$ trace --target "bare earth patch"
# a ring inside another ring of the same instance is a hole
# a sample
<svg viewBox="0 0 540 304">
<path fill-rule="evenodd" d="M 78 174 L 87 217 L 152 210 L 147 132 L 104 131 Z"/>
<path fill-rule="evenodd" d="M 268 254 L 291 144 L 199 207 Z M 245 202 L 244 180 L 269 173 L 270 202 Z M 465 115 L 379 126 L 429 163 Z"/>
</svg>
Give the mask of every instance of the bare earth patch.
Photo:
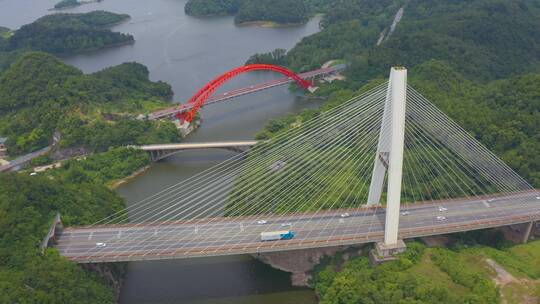
<svg viewBox="0 0 540 304">
<path fill-rule="evenodd" d="M 498 274 L 492 279 L 501 290 L 501 303 L 516 303 L 531 304 L 540 303 L 540 298 L 534 294 L 540 281 L 523 278 L 517 279 L 505 269 L 493 260 L 488 258 L 485 262 Z"/>
</svg>

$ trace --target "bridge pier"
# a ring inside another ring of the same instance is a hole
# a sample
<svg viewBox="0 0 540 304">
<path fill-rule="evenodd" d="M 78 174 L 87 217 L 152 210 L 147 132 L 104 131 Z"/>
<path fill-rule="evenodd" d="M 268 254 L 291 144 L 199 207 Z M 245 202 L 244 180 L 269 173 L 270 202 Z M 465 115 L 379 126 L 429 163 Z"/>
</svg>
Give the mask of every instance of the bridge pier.
<svg viewBox="0 0 540 304">
<path fill-rule="evenodd" d="M 531 236 L 532 231 L 535 226 L 535 224 L 532 220 L 531 222 L 527 223 L 524 231 L 523 232 L 523 236 L 521 242 L 524 244 L 528 242 Z"/>
</svg>

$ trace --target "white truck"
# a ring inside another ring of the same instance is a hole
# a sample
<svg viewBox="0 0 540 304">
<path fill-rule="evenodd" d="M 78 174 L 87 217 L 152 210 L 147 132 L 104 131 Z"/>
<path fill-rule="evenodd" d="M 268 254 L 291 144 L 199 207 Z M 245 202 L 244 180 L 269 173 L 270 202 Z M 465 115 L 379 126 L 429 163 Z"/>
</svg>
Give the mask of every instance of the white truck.
<svg viewBox="0 0 540 304">
<path fill-rule="evenodd" d="M 292 239 L 295 235 L 295 233 L 289 230 L 285 230 L 281 231 L 263 232 L 262 232 L 260 236 L 261 237 L 261 241 L 270 241 L 283 240 L 287 240 Z"/>
</svg>

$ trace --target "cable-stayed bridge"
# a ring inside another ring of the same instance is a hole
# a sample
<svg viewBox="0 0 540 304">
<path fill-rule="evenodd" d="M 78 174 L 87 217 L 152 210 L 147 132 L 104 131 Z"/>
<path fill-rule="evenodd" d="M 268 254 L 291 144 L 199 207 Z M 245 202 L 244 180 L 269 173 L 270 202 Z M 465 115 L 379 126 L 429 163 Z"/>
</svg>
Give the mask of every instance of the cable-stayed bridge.
<svg viewBox="0 0 540 304">
<path fill-rule="evenodd" d="M 79 263 L 109 262 L 182 258 L 254 253 L 375 242 L 378 254 L 391 255 L 404 249 L 403 239 L 524 223 L 532 223 L 540 219 L 540 193 L 468 133 L 407 84 L 407 71 L 402 68 L 393 68 L 389 81 L 376 86 L 326 112 L 318 114 L 309 120 L 296 122 L 293 127 L 209 169 L 170 187 L 129 207 L 127 212 L 121 211 L 88 226 L 66 228 L 59 237 L 56 247 L 62 255 Z M 291 231 L 295 237 L 263 242 L 262 232 Z"/>
</svg>

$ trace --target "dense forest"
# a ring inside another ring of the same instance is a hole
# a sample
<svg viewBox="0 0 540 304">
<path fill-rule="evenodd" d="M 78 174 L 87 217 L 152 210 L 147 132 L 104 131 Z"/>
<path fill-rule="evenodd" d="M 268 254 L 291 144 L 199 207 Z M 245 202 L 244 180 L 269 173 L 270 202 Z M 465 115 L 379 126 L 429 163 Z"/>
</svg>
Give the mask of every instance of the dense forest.
<svg viewBox="0 0 540 304">
<path fill-rule="evenodd" d="M 302 0 L 248 0 L 243 3 L 235 17 L 235 22 L 240 24 L 243 23 L 257 21 L 265 21 L 274 22 L 280 24 L 301 24 L 308 21 L 308 11 L 306 6 Z"/>
<path fill-rule="evenodd" d="M 409 1 L 404 7 L 404 16 L 393 34 L 378 46 L 377 41 L 390 25 L 397 11 L 405 2 L 396 0 L 371 1 L 353 0 L 343 0 L 333 4 L 322 21 L 324 27 L 321 32 L 305 38 L 284 56 L 279 52 L 279 62 L 298 71 L 308 71 L 331 59 L 346 59 L 350 65 L 346 72 L 347 81 L 321 88 L 319 94 L 326 95 L 332 93 L 345 100 L 371 79 L 387 77 L 389 66 L 404 65 L 411 69 L 409 76 L 412 84 L 421 92 L 535 186 L 540 186 L 540 171 L 538 156 L 540 149 L 540 95 L 538 83 L 540 76 L 540 16 L 540 5 L 537 1 L 517 0 L 506 1 L 490 0 L 432 2 L 419 0 Z M 256 62 L 276 62 L 274 53 L 254 55 L 250 60 Z M 287 118 L 277 124 L 286 129 Z M 272 122 L 266 132 L 270 129 L 276 130 L 276 121 Z"/>
<path fill-rule="evenodd" d="M 8 41 L 11 34 L 10 28 L 0 27 L 0 52 L 6 49 L 8 45 Z M 3 57 L 2 58 L 0 54 L 0 72 L 2 69 L 2 65 L 1 61 Z"/>
<path fill-rule="evenodd" d="M 398 260 L 374 267 L 369 265 L 368 258 L 364 255 L 351 259 L 346 262 L 342 261 L 343 254 L 337 255 L 318 266 L 311 283 L 320 298 L 320 304 L 416 303 L 451 304 L 471 303 L 484 304 L 499 303 L 504 299 L 504 303 L 524 303 L 535 298 L 540 287 L 536 281 L 540 276 L 538 269 L 538 261 L 540 261 L 540 240 L 525 245 L 511 246 L 506 245 L 493 249 L 494 244 L 481 245 L 474 242 L 465 242 L 458 240 L 447 249 L 439 248 L 426 248 L 423 244 L 412 242 L 407 244 L 407 252 L 400 256 Z M 494 262 L 519 280 L 522 284 L 512 283 L 498 286 L 492 281 L 495 276 L 493 268 Z M 487 236 L 496 239 L 500 237 L 488 232 L 454 237 L 458 239 L 472 237 L 483 240 Z"/>
<path fill-rule="evenodd" d="M 276 49 L 273 51 L 268 53 L 256 54 L 252 56 L 247 60 L 246 64 L 256 64 L 261 63 L 279 65 L 283 66 L 286 65 L 286 52 L 288 52 L 284 49 Z"/>
<path fill-rule="evenodd" d="M 55 249 L 47 249 L 43 255 L 38 247 L 56 213 L 60 212 L 63 225 L 79 225 L 90 224 L 110 214 L 123 210 L 124 206 L 122 198 L 105 186 L 114 180 L 128 175 L 150 162 L 149 157 L 144 152 L 123 148 L 115 148 L 103 153 L 91 156 L 83 160 L 70 160 L 63 167 L 38 176 L 31 176 L 27 174 L 7 173 L 0 174 L 0 228 L 2 232 L 0 242 L 0 303 L 115 303 L 115 295 L 110 286 L 94 272 L 87 271 L 59 256 Z M 110 265 L 117 278 L 123 274 L 123 265 Z"/>
<path fill-rule="evenodd" d="M 217 0 L 189 0 L 185 7 L 185 11 L 188 15 L 199 16 L 235 15 L 235 22 L 241 24 L 241 23 L 262 21 L 274 22 L 280 24 L 299 24 L 307 22 L 310 12 L 305 0 L 229 0 L 225 1 Z"/>
<path fill-rule="evenodd" d="M 59 256 L 55 249 L 47 249 L 43 255 L 38 247 L 55 213 L 60 211 L 64 225 L 77 225 L 90 224 L 110 214 L 124 210 L 124 201 L 108 187 L 118 180 L 123 179 L 151 162 L 146 152 L 116 146 L 131 144 L 179 140 L 177 131 L 172 123 L 157 123 L 135 120 L 132 113 L 139 113 L 143 110 L 165 105 L 172 93 L 168 84 L 149 82 L 147 68 L 137 63 L 127 63 L 92 74 L 86 75 L 77 69 L 64 64 L 52 55 L 36 52 L 29 52 L 21 56 L 0 78 L 0 134 L 9 134 L 8 146 L 10 153 L 29 151 L 49 143 L 55 130 L 60 134 L 59 148 L 84 146 L 89 152 L 105 151 L 82 158 L 64 161 L 62 167 L 31 177 L 28 172 L 0 174 L 0 228 L 3 232 L 0 241 L 0 303 L 18 303 L 23 298 L 25 303 L 57 303 L 60 298 L 63 303 L 115 303 L 115 295 L 109 283 L 95 273 L 84 269 Z M 124 272 L 123 264 L 109 266 L 117 278 Z M 51 162 L 46 156 L 33 160 L 34 164 Z"/>
<path fill-rule="evenodd" d="M 233 15 L 237 13 L 244 0 L 218 0 L 220 1 L 212 0 L 189 0 L 186 4 L 184 8 L 185 12 L 189 15 L 202 17 L 203 16 Z"/>
<path fill-rule="evenodd" d="M 35 150 L 51 144 L 54 131 L 58 133 L 60 140 L 57 144 L 60 148 L 69 147 L 83 147 L 90 151 L 102 151 L 112 146 L 179 140 L 177 131 L 172 123 L 144 121 L 133 119 L 136 113 L 140 113 L 164 106 L 172 95 L 170 86 L 161 82 L 149 82 L 148 77 L 149 72 L 145 66 L 135 63 L 127 63 L 91 74 L 85 75 L 79 70 L 63 63 L 51 55 L 36 52 L 24 54 L 7 70 L 0 77 L 0 134 L 8 138 L 7 146 L 10 154 L 15 155 Z"/>
<path fill-rule="evenodd" d="M 42 17 L 32 23 L 23 26 L 10 37 L 4 51 L 12 51 L 20 49 L 38 51 L 43 51 L 55 54 L 71 54 L 86 51 L 99 49 L 120 44 L 132 43 L 135 39 L 131 35 L 113 32 L 107 28 L 113 25 L 129 19 L 129 15 L 123 14 L 118 14 L 102 11 L 94 11 L 89 13 L 79 14 L 53 14 Z"/>
</svg>

